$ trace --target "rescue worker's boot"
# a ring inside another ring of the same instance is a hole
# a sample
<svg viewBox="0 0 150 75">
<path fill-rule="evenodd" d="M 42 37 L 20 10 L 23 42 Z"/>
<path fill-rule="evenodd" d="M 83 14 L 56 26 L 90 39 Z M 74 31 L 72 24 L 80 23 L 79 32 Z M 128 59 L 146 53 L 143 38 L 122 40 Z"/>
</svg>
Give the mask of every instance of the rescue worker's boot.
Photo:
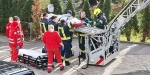
<svg viewBox="0 0 150 75">
<path fill-rule="evenodd" d="M 47 71 L 49 74 L 52 70 L 52 65 L 48 65 L 47 67 Z"/>
<path fill-rule="evenodd" d="M 65 61 L 66 66 L 69 66 L 70 64 L 70 62 L 69 61 Z"/>
<path fill-rule="evenodd" d="M 56 57 L 55 59 L 54 57 L 53 62 L 57 62 Z"/>
<path fill-rule="evenodd" d="M 78 56 L 78 58 L 82 58 L 84 61 L 86 58 L 85 53 L 80 53 L 82 54 Z"/>
<path fill-rule="evenodd" d="M 60 63 L 59 65 L 61 72 L 64 68 L 64 67 L 62 63 Z"/>
<path fill-rule="evenodd" d="M 70 57 L 74 56 L 74 51 L 71 51 Z"/>
</svg>

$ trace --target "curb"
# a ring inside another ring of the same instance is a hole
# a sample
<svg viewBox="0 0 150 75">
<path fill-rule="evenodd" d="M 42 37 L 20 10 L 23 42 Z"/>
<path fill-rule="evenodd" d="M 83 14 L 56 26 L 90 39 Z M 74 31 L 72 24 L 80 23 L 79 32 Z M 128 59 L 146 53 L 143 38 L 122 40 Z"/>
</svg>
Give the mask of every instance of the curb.
<svg viewBox="0 0 150 75">
<path fill-rule="evenodd" d="M 122 43 L 128 43 L 139 44 L 150 45 L 150 43 L 142 42 L 138 42 L 126 41 L 119 41 Z"/>
<path fill-rule="evenodd" d="M 142 42 L 138 42 L 126 41 L 119 41 L 122 43 L 126 43 L 139 44 L 150 45 L 150 43 Z M 78 37 L 73 37 L 73 39 L 78 39 Z"/>
</svg>

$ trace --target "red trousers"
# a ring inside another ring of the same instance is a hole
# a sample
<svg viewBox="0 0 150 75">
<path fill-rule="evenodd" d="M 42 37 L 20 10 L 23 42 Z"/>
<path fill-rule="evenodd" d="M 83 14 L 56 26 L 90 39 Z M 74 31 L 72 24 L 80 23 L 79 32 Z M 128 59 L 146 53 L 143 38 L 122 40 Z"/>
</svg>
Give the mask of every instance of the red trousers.
<svg viewBox="0 0 150 75">
<path fill-rule="evenodd" d="M 16 62 L 16 61 L 18 57 L 18 51 L 15 47 L 11 47 L 10 45 L 11 51 L 11 60 L 12 62 Z"/>
<path fill-rule="evenodd" d="M 62 62 L 60 50 L 59 48 L 55 48 L 51 49 L 47 49 L 48 59 L 48 66 L 51 67 L 53 62 L 54 54 L 55 56 L 55 57 L 60 67 L 62 66 Z"/>
</svg>

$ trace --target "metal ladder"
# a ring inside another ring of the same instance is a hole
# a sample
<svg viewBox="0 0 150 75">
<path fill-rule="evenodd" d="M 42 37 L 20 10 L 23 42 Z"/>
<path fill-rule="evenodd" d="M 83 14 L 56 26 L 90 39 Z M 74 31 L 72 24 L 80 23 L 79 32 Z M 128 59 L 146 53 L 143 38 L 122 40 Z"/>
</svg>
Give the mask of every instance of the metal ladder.
<svg viewBox="0 0 150 75">
<path fill-rule="evenodd" d="M 112 27 L 113 28 L 115 33 L 119 31 L 122 27 L 124 27 L 125 24 L 134 16 L 140 11 L 145 8 L 146 8 L 146 7 L 150 2 L 150 0 L 131 0 L 131 2 L 129 2 L 115 18 L 107 25 L 108 27 L 108 29 L 104 30 L 92 27 L 79 27 L 74 29 L 75 31 L 80 32 L 87 34 L 92 34 L 90 33 L 95 34 L 99 34 L 104 33 L 108 31 L 108 32 L 112 31 Z"/>
</svg>

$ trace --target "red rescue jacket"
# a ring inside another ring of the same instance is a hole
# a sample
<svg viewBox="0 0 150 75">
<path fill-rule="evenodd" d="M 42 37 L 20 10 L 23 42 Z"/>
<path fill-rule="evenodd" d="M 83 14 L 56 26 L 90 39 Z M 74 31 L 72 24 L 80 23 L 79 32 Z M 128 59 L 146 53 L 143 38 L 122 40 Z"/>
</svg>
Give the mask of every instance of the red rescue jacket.
<svg viewBox="0 0 150 75">
<path fill-rule="evenodd" d="M 19 27 L 17 22 L 13 22 L 9 32 L 9 46 L 14 47 L 19 46 L 21 49 L 23 46 L 23 37 L 21 35 L 21 29 Z"/>
<path fill-rule="evenodd" d="M 6 37 L 9 38 L 9 31 L 11 27 L 11 24 L 13 23 L 8 22 L 6 26 Z"/>
<path fill-rule="evenodd" d="M 44 33 L 42 40 L 44 44 L 45 44 L 47 49 L 52 48 L 59 48 L 60 46 L 61 41 L 62 42 L 61 38 L 58 33 L 57 31 L 51 32 L 48 31 Z"/>
</svg>

